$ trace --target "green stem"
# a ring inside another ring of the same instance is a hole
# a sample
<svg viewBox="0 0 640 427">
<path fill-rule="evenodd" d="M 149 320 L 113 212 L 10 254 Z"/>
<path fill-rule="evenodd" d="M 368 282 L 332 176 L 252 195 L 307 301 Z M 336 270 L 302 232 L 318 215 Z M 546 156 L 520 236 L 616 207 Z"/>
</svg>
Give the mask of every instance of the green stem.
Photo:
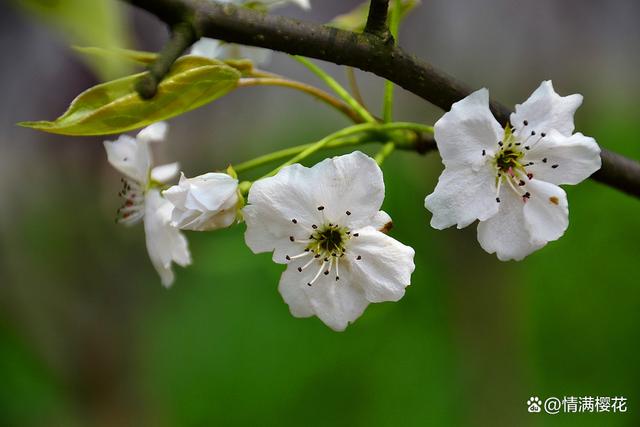
<svg viewBox="0 0 640 427">
<path fill-rule="evenodd" d="M 316 143 L 309 143 L 276 151 L 236 165 L 235 164 L 234 169 L 238 174 L 276 161 L 286 159 L 296 155 L 302 152 L 315 144 Z M 366 135 L 361 135 L 332 141 L 326 144 L 324 148 L 328 149 L 341 147 L 362 145 L 363 144 L 377 142 Z"/>
<path fill-rule="evenodd" d="M 305 66 L 320 78 L 341 98 L 362 117 L 363 120 L 370 123 L 375 123 L 377 120 L 356 100 L 350 95 L 348 91 L 344 88 L 332 77 L 320 68 L 307 59 L 297 55 L 293 58 L 295 59 Z"/>
<path fill-rule="evenodd" d="M 433 133 L 433 127 L 416 123 L 402 122 L 382 124 L 365 124 L 348 127 L 340 131 L 328 136 L 317 142 L 295 146 L 270 153 L 236 165 L 232 168 L 238 173 L 242 173 L 273 162 L 294 156 L 291 160 L 277 169 L 267 176 L 274 174 L 283 167 L 301 160 L 311 154 L 323 148 L 333 148 L 362 145 L 368 143 L 381 142 L 387 138 L 377 138 L 378 135 L 371 135 L 372 132 L 382 132 L 398 130 L 405 130 L 423 133 Z M 397 148 L 411 150 L 415 149 L 415 143 L 410 140 L 394 142 Z M 317 147 L 321 142 L 321 146 Z M 356 135 L 359 133 L 363 135 Z M 305 153 L 303 157 L 300 156 Z"/>
<path fill-rule="evenodd" d="M 392 141 L 390 141 L 385 144 L 375 156 L 374 159 L 379 166 L 383 166 L 382 165 L 387 158 L 392 154 L 396 147 L 396 144 Z"/>
</svg>

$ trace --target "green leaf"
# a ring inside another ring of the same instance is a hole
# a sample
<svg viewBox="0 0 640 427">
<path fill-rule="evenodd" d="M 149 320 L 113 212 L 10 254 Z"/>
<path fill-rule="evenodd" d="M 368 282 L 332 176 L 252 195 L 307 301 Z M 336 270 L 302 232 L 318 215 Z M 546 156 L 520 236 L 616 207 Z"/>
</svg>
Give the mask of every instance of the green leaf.
<svg viewBox="0 0 640 427">
<path fill-rule="evenodd" d="M 71 44 L 100 46 L 107 49 L 127 46 L 131 38 L 126 23 L 126 16 L 123 3 L 115 0 L 12 0 L 15 4 L 53 28 L 58 32 Z M 108 80 L 130 73 L 131 69 L 129 63 L 94 57 L 86 57 L 86 62 L 101 80 Z"/>
<path fill-rule="evenodd" d="M 134 89 L 134 83 L 146 73 L 141 73 L 98 85 L 89 89 L 78 96 L 63 115 L 54 121 L 23 122 L 18 125 L 53 133 L 76 136 L 87 135 L 104 135 L 124 132 L 143 127 L 152 123 L 179 115 L 192 110 L 223 96 L 235 88 L 241 74 L 235 69 L 221 62 L 194 56 L 187 56 L 178 59 L 165 79 L 159 84 L 157 94 L 150 100 L 142 100 Z"/>
<path fill-rule="evenodd" d="M 340 29 L 349 31 L 360 32 L 364 31 L 369 11 L 370 2 L 366 1 L 347 13 L 335 17 L 328 25 Z M 414 8 L 420 4 L 421 0 L 401 0 L 401 20 L 405 18 L 408 13 Z"/>
<path fill-rule="evenodd" d="M 100 47 L 88 46 L 89 47 L 77 46 L 73 46 L 73 49 L 80 54 L 92 57 L 102 58 L 108 60 L 116 59 L 117 60 L 123 60 L 141 65 L 148 65 L 154 62 L 157 58 L 158 54 L 153 52 L 141 51 L 118 48 L 113 48 L 109 49 Z"/>
</svg>

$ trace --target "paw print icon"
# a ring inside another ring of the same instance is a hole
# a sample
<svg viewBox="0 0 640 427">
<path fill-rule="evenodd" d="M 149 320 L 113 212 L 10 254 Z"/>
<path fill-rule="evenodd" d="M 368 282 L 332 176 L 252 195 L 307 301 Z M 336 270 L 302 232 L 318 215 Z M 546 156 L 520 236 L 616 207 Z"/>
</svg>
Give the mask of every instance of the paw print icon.
<svg viewBox="0 0 640 427">
<path fill-rule="evenodd" d="M 537 413 L 541 412 L 541 405 L 542 403 L 540 399 L 536 396 L 532 396 L 526 403 L 527 405 L 527 409 L 529 413 Z"/>
</svg>

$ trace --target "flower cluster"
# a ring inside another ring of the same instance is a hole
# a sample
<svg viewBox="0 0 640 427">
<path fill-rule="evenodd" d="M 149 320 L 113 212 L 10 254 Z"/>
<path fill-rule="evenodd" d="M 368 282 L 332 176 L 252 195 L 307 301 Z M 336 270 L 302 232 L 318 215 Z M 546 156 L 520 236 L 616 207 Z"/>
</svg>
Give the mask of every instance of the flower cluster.
<svg viewBox="0 0 640 427">
<path fill-rule="evenodd" d="M 125 135 L 112 142 L 105 142 L 109 162 L 125 176 L 123 192 L 124 204 L 119 211 L 119 222 L 128 225 L 143 221 L 149 255 L 165 286 L 173 282 L 172 262 L 185 267 L 191 259 L 182 230 L 205 231 L 225 228 L 242 221 L 246 223 L 245 242 L 254 253 L 272 252 L 273 261 L 287 266 L 280 279 L 279 290 L 294 317 L 316 316 L 332 329 L 341 331 L 360 316 L 369 304 L 402 299 L 414 269 L 414 250 L 387 235 L 392 225 L 390 216 L 381 209 L 385 194 L 382 171 L 376 161 L 359 151 L 324 160 L 309 168 L 296 163 L 286 165 L 267 177 L 240 185 L 234 169 L 188 178 L 183 173 L 176 185 L 167 188 L 167 183 L 178 175 L 178 163 L 153 167 L 149 144 L 165 139 L 166 123 L 156 123 L 133 137 Z M 594 140 L 574 131 L 573 116 L 583 99 L 579 94 L 563 97 L 554 92 L 551 82 L 543 82 L 525 103 L 517 105 L 510 124 L 503 128 L 490 113 L 488 90 L 482 89 L 457 102 L 435 125 L 434 133 L 445 168 L 433 193 L 425 198 L 425 207 L 433 213 L 431 224 L 436 230 L 456 225 L 461 229 L 478 220 L 478 239 L 482 247 L 502 260 L 519 260 L 562 235 L 568 227 L 568 201 L 559 184 L 577 184 L 600 168 L 600 149 Z"/>
<path fill-rule="evenodd" d="M 511 116 L 511 125 L 502 128 L 490 111 L 488 90 L 482 88 L 455 104 L 435 125 L 435 136 L 445 169 L 440 177 L 434 192 L 425 199 L 425 206 L 434 214 L 430 225 L 439 230 L 455 225 L 461 229 L 478 220 L 478 241 L 488 253 L 496 253 L 500 260 L 519 260 L 563 235 L 568 226 L 568 204 L 566 194 L 558 184 L 578 184 L 601 167 L 600 150 L 594 139 L 578 133 L 574 134 L 574 113 L 582 102 L 582 96 L 577 94 L 563 97 L 555 93 L 551 81 L 544 81 L 524 104 L 519 104 Z"/>
</svg>

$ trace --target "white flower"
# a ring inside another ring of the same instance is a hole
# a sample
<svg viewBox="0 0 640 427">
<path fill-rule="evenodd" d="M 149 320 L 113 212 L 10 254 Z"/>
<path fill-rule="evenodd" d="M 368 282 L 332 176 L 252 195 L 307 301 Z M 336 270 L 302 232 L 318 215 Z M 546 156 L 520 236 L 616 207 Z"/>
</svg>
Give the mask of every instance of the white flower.
<svg viewBox="0 0 640 427">
<path fill-rule="evenodd" d="M 512 128 L 503 129 L 490 112 L 488 91 L 482 88 L 455 104 L 435 125 L 435 136 L 445 168 L 433 193 L 426 197 L 425 205 L 433 214 L 431 224 L 434 228 L 443 229 L 457 224 L 458 228 L 465 228 L 478 218 L 478 241 L 488 253 L 496 253 L 500 260 L 520 260 L 547 243 L 562 236 L 568 225 L 568 206 L 566 194 L 558 185 L 579 183 L 601 167 L 600 150 L 595 140 L 580 133 L 573 134 L 574 126 L 573 115 L 582 102 L 582 96 L 578 94 L 562 97 L 555 92 L 550 81 L 544 81 L 524 104 L 518 104 L 510 119 Z"/>
<path fill-rule="evenodd" d="M 110 164 L 126 177 L 121 195 L 125 200 L 124 205 L 119 211 L 119 222 L 129 226 L 144 221 L 147 249 L 152 263 L 159 274 L 163 285 L 168 288 L 174 281 L 174 275 L 171 266 L 172 261 L 184 267 L 192 263 L 186 240 L 180 231 L 171 225 L 172 204 L 162 197 L 158 186 L 172 179 L 177 175 L 179 166 L 175 163 L 153 167 L 149 143 L 164 140 L 167 130 L 166 122 L 158 122 L 144 129 L 135 138 L 123 134 L 115 141 L 105 141 L 104 144 Z"/>
<path fill-rule="evenodd" d="M 227 43 L 213 39 L 204 37 L 194 43 L 191 49 L 190 54 L 204 57 L 212 59 L 248 59 L 257 65 L 263 65 L 269 63 L 271 56 L 271 51 L 261 48 Z M 266 0 L 256 1 L 234 0 L 218 0 L 224 3 L 232 3 L 238 5 L 250 4 L 254 6 L 257 5 L 267 9 L 271 9 L 289 4 L 295 4 L 304 9 L 310 9 L 311 5 L 309 0 Z"/>
<path fill-rule="evenodd" d="M 203 231 L 229 227 L 236 219 L 241 198 L 238 191 L 238 180 L 225 173 L 208 173 L 197 177 L 188 179 L 182 174 L 178 185 L 174 186 L 163 192 L 164 196 L 173 204 L 172 225 L 185 230 Z"/>
<path fill-rule="evenodd" d="M 391 226 L 390 217 L 380 209 L 384 198 L 384 184 L 381 171 L 376 162 L 359 151 L 350 154 L 325 160 L 310 168 L 296 164 L 283 168 L 276 176 L 256 181 L 249 192 L 248 203 L 243 212 L 247 226 L 245 238 L 247 245 L 256 253 L 273 251 L 273 262 L 289 265 L 280 280 L 279 291 L 295 317 L 317 316 L 332 329 L 340 331 L 361 315 L 369 303 L 399 300 L 404 294 L 414 268 L 414 250 L 379 231 Z"/>
</svg>

